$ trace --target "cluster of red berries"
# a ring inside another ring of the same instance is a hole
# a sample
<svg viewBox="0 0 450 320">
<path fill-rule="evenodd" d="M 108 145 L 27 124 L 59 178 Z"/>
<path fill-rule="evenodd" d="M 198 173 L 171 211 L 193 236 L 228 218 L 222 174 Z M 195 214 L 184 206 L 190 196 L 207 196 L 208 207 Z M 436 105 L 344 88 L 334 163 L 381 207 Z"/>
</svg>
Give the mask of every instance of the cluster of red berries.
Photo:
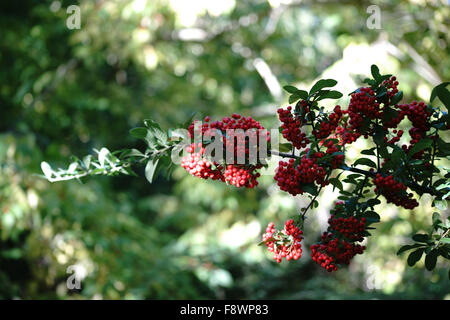
<svg viewBox="0 0 450 320">
<path fill-rule="evenodd" d="M 339 201 L 335 203 L 335 207 L 331 211 L 331 215 L 328 221 L 329 226 L 328 231 L 337 235 L 342 238 L 343 237 L 351 241 L 363 241 L 365 229 L 366 229 L 366 220 L 364 217 L 360 218 L 353 216 L 345 216 L 345 205 L 343 201 Z"/>
<path fill-rule="evenodd" d="M 317 129 L 319 130 L 313 130 L 312 133 L 317 139 L 323 139 L 328 137 L 335 131 L 338 126 L 343 114 L 341 108 L 338 104 L 334 109 L 332 113 L 329 115 L 327 120 L 325 121 L 321 121 L 320 124 L 320 128 Z"/>
<path fill-rule="evenodd" d="M 234 159 L 242 157 L 246 161 L 248 160 L 248 156 L 250 153 L 250 147 L 252 147 L 256 150 L 262 139 L 270 142 L 270 132 L 265 129 L 260 123 L 251 117 L 244 117 L 233 112 L 232 117 L 223 117 L 222 121 L 214 121 L 210 123 L 210 116 L 205 117 L 204 122 L 200 127 L 195 127 L 198 121 L 194 121 L 188 128 L 189 133 L 191 137 L 195 137 L 195 134 L 201 135 L 203 139 L 207 140 L 219 132 L 221 138 L 223 142 L 225 152 L 233 151 Z M 250 145 L 250 142 L 256 142 L 256 145 Z M 247 144 L 247 136 L 249 140 Z"/>
<path fill-rule="evenodd" d="M 331 211 L 331 216 L 328 221 L 329 225 L 328 230 L 322 234 L 320 243 L 311 245 L 311 255 L 313 260 L 319 264 L 329 272 L 337 270 L 339 265 L 345 264 L 348 265 L 353 257 L 357 254 L 362 254 L 365 248 L 356 242 L 364 241 L 364 233 L 366 229 L 366 220 L 364 217 L 360 218 L 353 216 L 345 216 L 345 206 L 344 202 L 340 201 L 335 203 L 335 207 Z"/>
<path fill-rule="evenodd" d="M 358 131 L 352 130 L 349 129 L 346 122 L 344 122 L 344 126 L 338 126 L 336 129 L 334 136 L 340 139 L 339 145 L 350 144 L 356 141 L 361 135 Z"/>
<path fill-rule="evenodd" d="M 344 154 L 335 154 L 339 152 L 340 150 L 334 142 L 330 140 L 324 145 L 327 147 L 326 154 L 333 155 L 334 153 L 335 155 L 330 159 L 330 164 L 333 169 L 335 169 L 339 167 L 341 167 L 344 162 L 345 157 Z"/>
<path fill-rule="evenodd" d="M 244 130 L 255 129 L 257 133 L 264 132 L 266 131 L 259 121 L 257 121 L 251 117 L 245 117 L 235 113 L 233 113 L 231 117 L 223 117 L 221 121 L 214 121 L 210 122 L 210 117 L 208 116 L 204 117 L 204 122 L 201 126 L 201 134 L 205 135 L 209 129 L 215 129 L 220 130 L 221 134 L 225 134 L 227 130 L 237 130 L 239 129 Z M 199 121 L 193 121 L 188 128 L 189 132 L 192 138 L 196 129 L 196 123 Z M 267 140 L 270 140 L 269 134 L 270 133 L 266 132 Z"/>
<path fill-rule="evenodd" d="M 301 245 L 302 237 L 303 232 L 295 225 L 293 219 L 289 219 L 285 223 L 284 229 L 281 231 L 277 231 L 274 227 L 274 225 L 271 221 L 268 225 L 266 229 L 266 233 L 263 234 L 262 238 L 265 242 L 268 250 L 269 251 L 274 253 L 273 257 L 279 264 L 284 257 L 288 261 L 292 259 L 297 260 L 301 257 L 302 251 Z"/>
<path fill-rule="evenodd" d="M 292 107 L 288 106 L 286 110 L 280 108 L 277 110 L 279 118 L 282 123 L 281 128 L 283 129 L 282 134 L 284 138 L 292 143 L 295 148 L 300 149 L 304 148 L 311 142 L 306 136 L 306 134 L 301 131 L 302 121 L 299 116 L 294 116 L 291 111 L 292 111 Z"/>
<path fill-rule="evenodd" d="M 192 175 L 200 178 L 207 179 L 219 180 L 224 181 L 224 177 L 221 170 L 219 166 L 213 169 L 214 165 L 207 159 L 203 157 L 205 150 L 201 143 L 196 144 L 192 143 L 186 150 L 188 154 L 181 159 L 181 166 L 186 170 Z"/>
<path fill-rule="evenodd" d="M 376 101 L 376 97 L 374 91 L 370 88 L 363 87 L 356 92 L 352 94 L 348 109 L 349 121 L 351 130 L 359 130 L 363 126 L 363 122 L 365 118 L 372 119 L 376 119 L 380 117 L 381 112 L 380 108 L 380 104 Z"/>
<path fill-rule="evenodd" d="M 336 238 L 334 234 L 326 232 L 324 232 L 321 238 L 321 242 L 316 244 L 311 245 L 311 256 L 313 261 L 314 261 L 329 272 L 336 271 L 338 270 L 339 265 L 348 265 L 353 257 L 357 254 L 362 254 L 365 249 L 365 246 L 349 242 L 343 239 Z"/>
<path fill-rule="evenodd" d="M 236 165 L 228 165 L 225 170 L 223 175 L 226 182 L 239 188 L 239 187 L 254 188 L 258 184 L 257 179 L 260 175 L 260 173 L 254 170 L 261 168 L 261 165 L 254 166 Z"/>
<path fill-rule="evenodd" d="M 425 103 L 413 101 L 411 104 L 399 104 L 394 107 L 397 109 L 398 114 L 389 120 L 384 122 L 383 125 L 385 129 L 392 128 L 396 128 L 401 121 L 406 117 L 411 121 L 412 125 L 409 131 L 409 134 L 411 138 L 409 145 L 401 145 L 406 154 L 415 144 L 423 138 L 425 134 L 430 128 L 430 118 L 432 114 L 428 109 Z M 388 143 L 394 144 L 399 141 L 403 133 L 402 129 L 398 131 L 394 130 L 394 133 L 397 133 L 397 136 L 392 138 Z M 413 155 L 413 158 L 420 159 L 424 152 L 423 151 L 418 154 Z M 388 141 L 386 137 L 384 141 Z M 396 80 L 394 83 L 398 83 Z"/>
<path fill-rule="evenodd" d="M 245 163 L 250 162 L 249 156 L 251 149 L 256 152 L 262 138 L 270 142 L 270 134 L 259 122 L 250 117 L 244 117 L 238 114 L 233 113 L 232 117 L 225 117 L 220 121 L 214 121 L 210 123 L 210 116 L 205 117 L 204 123 L 199 126 L 196 120 L 189 126 L 188 130 L 191 136 L 201 135 L 202 139 L 206 140 L 219 133 L 219 137 L 223 142 L 224 150 L 224 154 L 228 154 L 231 150 L 233 153 L 232 163 L 227 163 L 225 166 L 209 160 L 204 156 L 205 150 L 201 142 L 197 145 L 193 144 L 187 148 L 188 155 L 181 159 L 181 166 L 194 176 L 206 179 L 220 180 L 238 187 L 254 188 L 258 184 L 257 179 L 260 175 L 257 170 L 262 168 L 262 164 L 258 162 L 254 163 Z M 236 158 L 238 160 L 243 159 L 244 163 L 235 163 Z M 256 141 L 256 145 L 251 144 Z"/>
<path fill-rule="evenodd" d="M 419 204 L 416 200 L 412 198 L 413 194 L 412 193 L 406 194 L 407 187 L 403 184 L 395 180 L 392 175 L 384 177 L 380 174 L 377 174 L 375 179 L 373 181 L 376 186 L 374 191 L 383 195 L 386 199 L 388 203 L 392 203 L 398 206 L 404 207 L 406 209 L 412 209 L 418 206 Z"/>
<path fill-rule="evenodd" d="M 427 109 L 427 105 L 423 102 L 419 102 L 413 101 L 412 103 L 408 104 L 397 105 L 396 107 L 400 109 L 408 118 L 411 122 L 414 127 L 423 132 L 427 132 L 430 128 L 429 119 L 431 117 L 432 113 Z"/>
<path fill-rule="evenodd" d="M 387 137 L 384 137 L 384 141 L 389 144 L 394 144 L 398 142 L 402 136 L 404 132 L 402 131 L 404 130 L 393 130 L 393 133 L 396 134 L 394 137 L 389 140 L 388 139 Z"/>
<path fill-rule="evenodd" d="M 290 159 L 288 162 L 280 161 L 274 177 L 280 189 L 289 193 L 292 195 L 303 194 L 304 192 L 303 185 L 305 184 L 316 183 L 317 185 L 324 186 L 329 182 L 325 180 L 326 176 L 326 172 L 324 168 L 315 163 L 315 160 L 304 156 L 296 166 L 294 159 Z"/>
<path fill-rule="evenodd" d="M 383 81 L 382 86 L 384 86 L 387 90 L 387 95 L 390 101 L 398 92 L 397 85 L 398 87 L 399 82 L 397 81 L 395 76 L 393 76 L 388 79 Z"/>
<path fill-rule="evenodd" d="M 336 215 L 332 215 L 328 221 L 330 229 L 353 241 L 362 241 L 364 237 L 365 225 L 365 219 L 364 217 L 359 220 L 355 216 L 347 217 L 337 217 Z"/>
</svg>

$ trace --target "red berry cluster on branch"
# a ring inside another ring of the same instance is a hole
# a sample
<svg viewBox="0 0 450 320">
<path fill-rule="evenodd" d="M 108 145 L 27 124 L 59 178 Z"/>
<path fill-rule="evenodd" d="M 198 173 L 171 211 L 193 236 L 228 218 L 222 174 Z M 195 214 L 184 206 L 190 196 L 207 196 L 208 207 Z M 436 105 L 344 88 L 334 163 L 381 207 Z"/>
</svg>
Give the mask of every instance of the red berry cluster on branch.
<svg viewBox="0 0 450 320">
<path fill-rule="evenodd" d="M 268 250 L 269 251 L 274 253 L 273 257 L 279 264 L 284 257 L 288 261 L 292 259 L 297 260 L 301 257 L 302 251 L 301 245 L 302 237 L 303 232 L 295 225 L 293 219 L 289 219 L 285 223 L 284 229 L 281 231 L 277 231 L 271 221 L 266 228 L 266 233 L 263 234 L 262 238 L 265 242 Z"/>
<path fill-rule="evenodd" d="M 205 150 L 201 143 L 196 144 L 192 142 L 191 146 L 187 147 L 186 150 L 189 153 L 181 159 L 181 166 L 185 169 L 192 175 L 201 178 L 206 179 L 219 180 L 224 181 L 224 177 L 221 171 L 219 166 L 213 170 L 214 165 L 210 161 L 203 157 Z"/>
<path fill-rule="evenodd" d="M 425 132 L 430 129 L 429 118 L 431 117 L 432 113 L 427 110 L 427 105 L 423 102 L 418 102 L 414 101 L 409 104 L 396 105 L 408 118 L 411 121 L 412 125 L 420 131 Z"/>
<path fill-rule="evenodd" d="M 387 90 L 387 95 L 389 99 L 389 102 L 398 92 L 398 91 L 397 87 L 399 83 L 400 82 L 396 81 L 396 77 L 394 76 L 393 76 L 388 79 L 383 81 L 382 84 Z"/>
<path fill-rule="evenodd" d="M 343 239 L 336 238 L 332 233 L 325 232 L 321 238 L 321 242 L 317 244 L 314 244 L 310 247 L 312 260 L 314 261 L 329 272 L 336 271 L 338 270 L 339 265 L 348 265 L 353 257 L 357 254 L 362 254 L 366 247 L 358 244 L 351 243 Z"/>
<path fill-rule="evenodd" d="M 384 196 L 388 203 L 392 203 L 398 206 L 404 207 L 406 209 L 413 209 L 419 205 L 416 199 L 412 199 L 413 193 L 406 194 L 407 187 L 403 184 L 395 180 L 392 175 L 384 177 L 380 174 L 377 174 L 375 179 L 373 181 L 376 186 L 374 191 Z"/>
<path fill-rule="evenodd" d="M 260 173 L 255 171 L 261 167 L 259 166 L 255 166 L 233 165 L 228 165 L 224 173 L 225 182 L 226 182 L 239 188 L 240 187 L 254 188 L 258 184 L 257 179 L 260 175 Z"/>
<path fill-rule="evenodd" d="M 233 113 L 232 117 L 225 117 L 220 121 L 214 121 L 210 123 L 210 116 L 204 118 L 205 123 L 198 126 L 195 120 L 188 128 L 191 137 L 201 136 L 203 141 L 207 140 L 212 137 L 223 140 L 223 153 L 232 152 L 232 163 L 212 162 L 205 157 L 205 149 L 202 143 L 198 144 L 199 150 L 194 151 L 195 144 L 187 148 L 189 154 L 182 158 L 182 167 L 195 176 L 207 179 L 219 180 L 238 187 L 254 188 L 258 184 L 257 179 L 260 175 L 258 171 L 262 166 L 261 162 L 252 163 L 250 157 L 252 151 L 254 151 L 257 159 L 256 151 L 262 139 L 270 142 L 270 136 L 268 131 L 257 121 L 250 117 L 244 117 L 238 114 Z M 238 163 L 240 159 L 245 163 Z M 251 144 L 256 141 L 256 145 Z"/>
<path fill-rule="evenodd" d="M 333 214 L 328 221 L 330 229 L 353 241 L 362 241 L 364 237 L 365 225 L 365 218 L 361 218 L 359 221 L 355 216 L 347 217 L 337 217 Z"/>
<path fill-rule="evenodd" d="M 377 102 L 376 97 L 374 91 L 370 88 L 364 88 L 360 88 L 358 92 L 352 94 L 351 97 L 350 103 L 348 107 L 349 120 L 350 126 L 350 130 L 358 131 L 363 125 L 364 119 L 376 119 L 380 117 L 380 103 Z"/>
<path fill-rule="evenodd" d="M 334 113 L 333 111 L 328 117 L 328 119 L 320 122 L 320 128 L 317 130 L 313 130 L 312 133 L 316 138 L 317 139 L 323 139 L 328 137 L 335 131 L 338 126 L 343 114 L 341 108 L 338 104 L 334 109 Z"/>
<path fill-rule="evenodd" d="M 364 217 L 360 218 L 355 216 L 345 216 L 345 206 L 343 202 L 336 202 L 330 218 L 328 221 L 329 225 L 328 230 L 322 234 L 320 243 L 314 244 L 310 246 L 312 259 L 328 271 L 336 271 L 340 265 L 348 265 L 353 257 L 357 254 L 362 254 L 366 247 L 356 243 L 364 240 L 364 233 L 366 229 L 366 220 Z"/>
<path fill-rule="evenodd" d="M 315 159 L 309 159 L 305 155 L 295 167 L 295 160 L 291 158 L 288 162 L 280 161 L 274 177 L 280 189 L 289 193 L 292 195 L 303 194 L 304 192 L 303 185 L 306 184 L 316 183 L 317 185 L 324 186 L 329 183 L 325 180 L 326 172 L 324 168 L 315 163 Z"/>
<path fill-rule="evenodd" d="M 281 128 L 283 129 L 282 134 L 284 138 L 292 143 L 295 148 L 300 149 L 304 148 L 311 142 L 306 136 L 306 134 L 301 131 L 302 124 L 302 119 L 298 116 L 294 116 L 291 111 L 292 111 L 292 107 L 290 106 L 285 110 L 281 108 L 277 110 L 279 118 L 282 123 Z"/>
</svg>

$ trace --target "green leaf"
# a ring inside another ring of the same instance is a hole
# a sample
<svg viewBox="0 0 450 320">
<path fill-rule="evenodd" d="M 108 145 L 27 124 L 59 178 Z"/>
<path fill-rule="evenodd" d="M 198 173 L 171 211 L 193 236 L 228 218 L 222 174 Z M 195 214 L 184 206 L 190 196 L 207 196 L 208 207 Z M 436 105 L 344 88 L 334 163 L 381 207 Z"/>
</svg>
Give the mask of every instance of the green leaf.
<svg viewBox="0 0 450 320">
<path fill-rule="evenodd" d="M 414 234 L 412 238 L 414 241 L 426 243 L 429 239 L 429 236 L 426 234 Z"/>
<path fill-rule="evenodd" d="M 152 183 L 155 171 L 157 167 L 159 160 L 160 159 L 150 159 L 147 163 L 146 167 L 145 168 L 145 176 L 149 183 Z"/>
<path fill-rule="evenodd" d="M 433 249 L 426 255 L 425 262 L 426 269 L 430 271 L 434 269 L 437 261 L 437 257 L 439 256 L 439 251 L 435 249 Z"/>
<path fill-rule="evenodd" d="M 446 143 L 445 141 L 440 138 L 438 138 L 437 142 L 438 148 L 440 152 L 441 156 L 446 156 L 450 154 L 450 143 Z"/>
<path fill-rule="evenodd" d="M 258 243 L 258 246 L 261 246 L 267 243 L 268 242 L 275 241 L 276 239 L 272 237 L 270 238 L 269 238 Z"/>
<path fill-rule="evenodd" d="M 433 143 L 433 140 L 429 139 L 423 139 L 421 140 L 420 140 L 409 150 L 408 155 L 408 159 L 411 159 L 414 154 L 416 154 L 416 153 L 431 147 Z"/>
<path fill-rule="evenodd" d="M 367 201 L 367 205 L 370 207 L 374 207 L 374 206 L 379 204 L 382 202 L 378 199 L 370 199 Z"/>
<path fill-rule="evenodd" d="M 316 100 L 319 101 L 325 99 L 338 99 L 342 97 L 344 95 L 338 91 L 332 90 L 320 95 L 320 91 L 319 94 L 319 98 Z"/>
<path fill-rule="evenodd" d="M 317 195 L 318 189 L 317 191 L 317 186 L 313 183 L 310 183 L 302 185 L 302 189 L 306 192 L 314 196 Z"/>
<path fill-rule="evenodd" d="M 98 159 L 101 167 L 104 167 L 105 161 L 107 161 L 107 157 L 110 155 L 110 151 L 106 148 L 102 148 L 98 154 Z"/>
<path fill-rule="evenodd" d="M 82 162 L 86 170 L 88 170 L 90 168 L 92 157 L 92 155 L 88 155 L 84 157 Z"/>
<path fill-rule="evenodd" d="M 145 157 L 145 156 L 142 152 L 137 149 L 133 149 L 135 148 L 131 149 L 130 149 L 122 153 L 121 157 L 123 158 L 140 157 Z"/>
<path fill-rule="evenodd" d="M 138 127 L 130 130 L 130 135 L 136 138 L 141 139 L 145 139 L 147 135 L 148 131 L 148 129 L 143 127 Z"/>
<path fill-rule="evenodd" d="M 438 209 L 443 211 L 447 209 L 448 207 L 447 200 L 436 200 L 435 198 L 434 203 L 435 207 Z"/>
<path fill-rule="evenodd" d="M 398 116 L 399 112 L 388 106 L 385 106 L 383 112 L 382 118 L 383 122 L 389 122 L 391 119 L 399 117 Z"/>
<path fill-rule="evenodd" d="M 391 105 L 395 105 L 399 103 L 403 97 L 403 93 L 404 92 L 401 91 L 397 92 L 391 100 L 390 103 Z"/>
<path fill-rule="evenodd" d="M 343 186 L 341 182 L 338 178 L 330 178 L 329 181 L 333 186 L 333 190 L 334 192 L 335 188 L 339 189 L 341 191 L 343 190 Z"/>
<path fill-rule="evenodd" d="M 450 83 L 450 82 L 446 82 L 442 83 L 433 88 L 430 98 L 430 103 L 432 103 L 435 98 L 438 97 L 445 105 L 448 109 L 450 107 L 449 102 L 449 92 L 446 88 Z"/>
<path fill-rule="evenodd" d="M 410 253 L 407 259 L 407 262 L 409 266 L 413 266 L 419 261 L 422 256 L 423 253 L 425 249 L 424 248 L 420 248 Z"/>
<path fill-rule="evenodd" d="M 279 146 L 279 151 L 282 152 L 288 152 L 292 151 L 292 144 L 290 143 L 280 143 Z"/>
<path fill-rule="evenodd" d="M 445 244 L 450 244 L 450 238 L 443 238 L 438 242 Z"/>
<path fill-rule="evenodd" d="M 379 98 L 383 97 L 387 95 L 387 91 L 386 87 L 382 86 L 378 88 L 377 87 L 376 93 L 376 97 Z"/>
<path fill-rule="evenodd" d="M 297 90 L 296 95 L 297 93 L 300 97 L 300 99 L 306 100 L 308 97 L 308 92 L 304 90 Z"/>
<path fill-rule="evenodd" d="M 399 255 L 406 251 L 416 248 L 425 246 L 421 244 L 414 244 L 412 245 L 405 245 L 400 248 L 397 253 L 397 255 Z"/>
<path fill-rule="evenodd" d="M 308 95 L 308 93 L 306 91 L 302 90 L 297 90 L 296 92 L 292 94 L 289 98 L 289 103 L 293 103 L 298 100 L 303 99 L 307 99 Z"/>
<path fill-rule="evenodd" d="M 373 151 L 377 148 L 375 146 L 374 148 L 362 150 L 361 153 L 362 154 L 367 155 L 371 155 L 376 156 L 375 151 Z"/>
<path fill-rule="evenodd" d="M 374 168 L 378 167 L 377 166 L 375 162 L 367 158 L 360 158 L 356 160 L 353 165 L 355 166 L 358 165 L 365 165 Z"/>
<path fill-rule="evenodd" d="M 362 174 L 351 174 L 346 177 L 353 180 L 359 178 L 363 176 Z"/>
<path fill-rule="evenodd" d="M 366 83 L 373 87 L 374 86 L 378 85 L 377 84 L 377 81 L 374 80 L 369 78 L 367 78 L 362 82 L 365 83 Z"/>
<path fill-rule="evenodd" d="M 444 200 L 448 198 L 449 196 L 450 198 L 450 191 L 446 193 L 442 198 Z"/>
<path fill-rule="evenodd" d="M 438 212 L 434 212 L 433 211 L 432 218 L 433 225 L 437 224 L 442 222 L 440 214 Z"/>
<path fill-rule="evenodd" d="M 371 73 L 374 79 L 378 81 L 381 77 L 381 75 L 379 71 L 379 68 L 375 65 L 371 65 Z"/>
<path fill-rule="evenodd" d="M 296 87 L 289 85 L 287 85 L 282 88 L 289 93 L 295 93 L 298 89 Z"/>
<path fill-rule="evenodd" d="M 150 129 L 157 129 L 161 131 L 162 131 L 162 130 L 158 123 L 151 119 L 146 119 L 143 121 L 146 127 Z"/>
<path fill-rule="evenodd" d="M 373 223 L 379 222 L 381 218 L 380 218 L 379 214 L 374 211 L 367 211 L 364 215 L 364 216 L 368 222 Z"/>
<path fill-rule="evenodd" d="M 438 186 L 436 182 L 433 184 L 436 188 L 436 190 L 440 190 L 449 188 L 450 187 L 450 183 L 447 182 L 447 179 L 439 179 L 441 180 L 439 185 Z"/>
<path fill-rule="evenodd" d="M 333 79 L 321 79 L 314 84 L 309 93 L 311 96 L 314 92 L 315 93 L 324 88 L 328 87 L 332 87 L 336 85 L 337 83 L 337 81 Z"/>
<path fill-rule="evenodd" d="M 295 94 L 292 95 L 288 97 L 290 98 L 288 99 L 289 103 L 293 103 L 300 99 L 300 96 Z"/>
<path fill-rule="evenodd" d="M 42 163 L 41 161 L 41 170 L 42 170 L 44 174 L 48 181 L 49 180 L 52 178 L 53 170 L 52 171 L 51 167 L 47 162 L 43 161 Z"/>
<path fill-rule="evenodd" d="M 402 160 L 405 159 L 406 155 L 403 149 L 399 147 L 396 145 L 392 145 L 393 149 L 394 149 L 392 153 L 391 154 L 391 162 L 392 160 L 395 166 L 396 166 L 400 165 Z"/>
</svg>

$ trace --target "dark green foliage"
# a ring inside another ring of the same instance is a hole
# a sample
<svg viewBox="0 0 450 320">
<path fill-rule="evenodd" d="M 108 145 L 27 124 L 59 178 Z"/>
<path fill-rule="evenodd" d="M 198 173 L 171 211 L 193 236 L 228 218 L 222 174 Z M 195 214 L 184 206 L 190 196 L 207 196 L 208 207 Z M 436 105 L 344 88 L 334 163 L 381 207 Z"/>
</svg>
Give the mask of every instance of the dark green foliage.
<svg viewBox="0 0 450 320">
<path fill-rule="evenodd" d="M 203 41 L 182 40 L 178 32 L 182 29 L 173 8 L 167 2 L 150 1 L 141 13 L 128 1 L 27 1 L 1 1 L 0 11 L 0 298 L 59 299 L 125 299 L 201 299 L 208 298 L 255 299 L 418 298 L 442 299 L 448 292 L 448 284 L 441 281 L 448 271 L 438 257 L 435 271 L 440 283 L 430 283 L 430 273 L 422 267 L 398 272 L 401 281 L 385 290 L 370 289 L 366 285 L 373 275 L 345 270 L 341 274 L 331 277 L 318 271 L 306 260 L 294 265 L 277 266 L 249 249 L 260 240 L 259 234 L 233 246 L 221 240 L 230 234 L 247 235 L 254 229 L 241 229 L 255 220 L 281 220 L 297 211 L 294 202 L 272 192 L 271 179 L 264 180 L 259 190 L 253 193 L 241 192 L 213 183 L 185 179 L 183 173 L 175 171 L 169 180 L 161 177 L 171 172 L 165 151 L 160 153 L 157 169 L 150 165 L 147 174 L 155 171 L 152 185 L 145 180 L 149 151 L 158 152 L 180 137 L 171 128 L 188 127 L 194 111 L 200 117 L 206 113 L 218 118 L 234 112 L 250 115 L 264 105 L 274 106 L 289 101 L 287 96 L 279 100 L 270 93 L 264 80 L 253 66 L 254 59 L 260 57 L 266 61 L 281 84 L 296 81 L 312 83 L 328 68 L 341 59 L 345 50 L 356 44 L 373 44 L 379 37 L 379 33 L 365 29 L 366 3 L 309 2 L 301 6 L 287 6 L 270 34 L 273 8 L 264 1 L 237 1 L 232 12 L 220 16 L 202 15 L 201 25 L 209 36 Z M 384 22 L 383 29 L 392 44 L 408 43 L 445 80 L 450 74 L 446 48 L 440 45 L 446 36 L 446 24 L 431 18 L 446 7 L 427 4 L 423 7 L 394 0 L 382 9 L 393 14 L 408 12 L 415 18 L 414 32 L 399 29 L 397 20 Z M 42 161 L 51 162 L 52 168 L 44 164 L 44 171 L 53 176 L 53 168 L 116 175 L 109 170 L 120 162 L 128 165 L 118 169 L 137 176 L 99 177 L 64 183 L 49 183 L 37 175 Z M 373 264 L 384 270 L 386 261 L 394 261 L 398 243 L 386 244 L 384 237 L 392 226 L 408 223 L 410 219 L 402 216 L 386 221 L 386 229 L 377 229 L 371 240 Z M 405 99 L 419 99 L 416 88 L 430 81 L 415 73 L 417 63 L 408 57 L 397 61 L 404 79 Z M 71 292 L 66 289 L 67 266 L 80 262 L 88 271 L 80 292 Z M 80 3 L 82 15 L 81 30 L 70 30 L 65 27 L 66 7 Z M 340 94 L 326 88 L 313 97 L 333 105 Z M 421 212 L 413 222 L 413 230 L 424 230 L 429 222 L 420 220 L 427 212 Z M 437 129 L 450 122 L 448 114 L 435 119 Z M 434 105 L 446 97 L 440 88 L 435 94 Z M 438 156 L 449 155 L 444 137 Z M 442 181 L 437 187 L 449 194 L 450 188 Z M 81 159 L 72 159 L 72 168 L 66 164 L 70 155 L 78 155 Z M 413 170 L 423 170 L 422 165 L 411 160 Z M 160 123 L 163 132 L 151 121 L 141 122 L 148 117 Z M 376 222 L 378 217 L 366 210 L 366 216 Z M 353 194 L 344 190 L 343 194 L 348 200 Z M 356 211 L 365 205 L 352 203 Z M 268 127 L 276 124 L 263 117 Z M 320 231 L 310 223 L 311 233 Z M 243 22 L 256 18 L 258 22 L 247 24 Z M 318 197 L 320 204 L 331 200 Z M 446 254 L 439 245 L 439 255 Z M 356 184 L 363 179 L 352 177 Z M 298 99 L 306 95 L 300 90 Z"/>
</svg>

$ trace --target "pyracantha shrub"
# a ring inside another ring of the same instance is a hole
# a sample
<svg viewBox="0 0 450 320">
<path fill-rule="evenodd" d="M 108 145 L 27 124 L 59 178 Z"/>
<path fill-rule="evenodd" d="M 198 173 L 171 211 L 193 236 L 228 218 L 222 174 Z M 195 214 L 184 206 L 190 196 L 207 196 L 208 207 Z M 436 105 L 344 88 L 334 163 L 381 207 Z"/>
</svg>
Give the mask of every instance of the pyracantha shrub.
<svg viewBox="0 0 450 320">
<path fill-rule="evenodd" d="M 317 199 L 323 188 L 330 185 L 339 191 L 338 202 L 330 213 L 329 225 L 318 242 L 310 246 L 312 259 L 328 271 L 335 271 L 351 262 L 354 256 L 363 253 L 372 225 L 380 221 L 380 216 L 373 210 L 382 197 L 388 203 L 411 210 L 419 205 L 418 200 L 424 193 L 433 197 L 433 206 L 440 210 L 447 209 L 447 200 L 450 195 L 450 169 L 437 165 L 440 160 L 450 158 L 450 143 L 444 141 L 450 127 L 450 93 L 447 89 L 448 81 L 433 88 L 429 103 L 420 101 L 402 102 L 403 95 L 396 77 L 390 74 L 382 75 L 374 64 L 371 68 L 372 77 L 364 80 L 364 85 L 349 94 L 347 107 L 342 102 L 328 111 L 320 104 L 322 100 L 343 98 L 342 93 L 332 89 L 338 82 L 332 79 L 323 79 L 316 82 L 308 92 L 292 86 L 284 86 L 285 90 L 290 93 L 289 105 L 277 109 L 280 138 L 286 142 L 275 146 L 269 132 L 255 119 L 237 114 L 214 121 L 208 115 L 201 121 L 190 119 L 178 127 L 187 134 L 180 133 L 178 129 L 166 132 L 153 120 L 144 120 L 145 127 L 135 128 L 130 131 L 132 136 L 146 142 L 146 150 L 128 149 L 112 152 L 103 147 L 96 155 L 74 160 L 67 170 L 54 170 L 44 161 L 41 166 L 46 178 L 52 182 L 97 175 L 135 174 L 131 167 L 141 164 L 145 164 L 145 176 L 151 182 L 158 171 L 169 174 L 176 165 L 172 160 L 181 150 L 185 151 L 178 164 L 194 177 L 219 181 L 236 187 L 254 188 L 258 183 L 260 169 L 267 165 L 266 159 L 272 156 L 281 156 L 274 177 L 279 189 L 292 195 L 308 196 L 311 200 L 307 206 L 301 209 L 298 218 L 286 221 L 283 230 L 277 231 L 272 222 L 267 226 L 261 245 L 265 244 L 277 262 L 300 259 L 302 252 L 303 226 L 307 212 L 319 206 Z M 432 230 L 429 234 L 417 234 L 412 237 L 416 243 L 401 247 L 399 254 L 411 249 L 407 262 L 412 266 L 425 254 L 425 264 L 428 270 L 434 269 L 438 255 L 450 260 L 450 220 L 446 222 L 434 212 Z M 360 139 L 364 139 L 366 147 L 355 161 L 346 158 L 347 151 Z"/>
</svg>

